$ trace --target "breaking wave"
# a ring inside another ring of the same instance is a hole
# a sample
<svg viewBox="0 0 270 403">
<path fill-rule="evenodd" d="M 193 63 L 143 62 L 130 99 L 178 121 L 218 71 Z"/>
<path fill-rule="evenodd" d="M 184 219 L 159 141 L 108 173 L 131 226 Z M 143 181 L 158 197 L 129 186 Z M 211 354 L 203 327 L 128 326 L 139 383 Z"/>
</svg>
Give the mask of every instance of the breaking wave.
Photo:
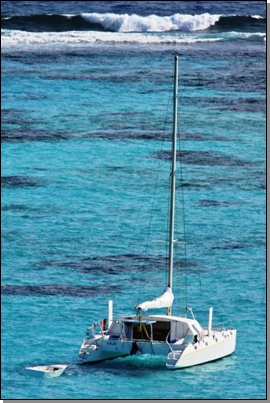
<svg viewBox="0 0 270 403">
<path fill-rule="evenodd" d="M 258 15 L 250 16 L 231 16 L 203 14 L 198 15 L 176 14 L 166 17 L 152 15 L 144 17 L 136 15 L 106 13 L 102 14 L 92 13 L 79 15 L 41 15 L 8 17 L 2 18 L 1 41 L 1 52 L 6 53 L 13 49 L 21 51 L 48 49 L 61 49 L 66 46 L 70 47 L 74 46 L 79 47 L 91 44 L 95 45 L 111 43 L 116 44 L 166 45 L 189 44 L 201 42 L 232 41 L 250 41 L 265 42 L 266 34 L 266 20 Z"/>
<path fill-rule="evenodd" d="M 106 30 L 117 32 L 159 32 L 182 31 L 189 31 L 204 30 L 213 25 L 219 20 L 220 16 L 216 15 L 204 14 L 192 16 L 190 15 L 176 14 L 172 16 L 165 17 L 161 17 L 154 15 L 144 17 L 137 15 L 131 15 L 126 14 L 118 15 L 108 13 L 104 14 L 99 14 L 95 13 L 93 14 L 83 15 L 84 19 L 91 24 L 99 24 Z"/>
<path fill-rule="evenodd" d="M 266 25 L 266 19 L 257 15 L 251 16 L 238 16 L 212 15 L 208 13 L 195 15 L 183 14 L 175 14 L 171 16 L 163 16 L 151 15 L 147 16 L 107 13 L 89 13 L 78 15 L 61 15 L 57 14 L 45 15 L 19 16 L 6 17 L 1 19 L 1 23 L 2 29 L 17 30 L 32 32 L 52 32 L 75 31 L 97 31 L 122 32 L 135 32 L 139 33 L 148 32 L 162 32 L 179 31 L 190 32 L 197 31 L 212 30 L 220 32 L 232 30 L 244 30 L 244 32 L 259 32 Z"/>
</svg>

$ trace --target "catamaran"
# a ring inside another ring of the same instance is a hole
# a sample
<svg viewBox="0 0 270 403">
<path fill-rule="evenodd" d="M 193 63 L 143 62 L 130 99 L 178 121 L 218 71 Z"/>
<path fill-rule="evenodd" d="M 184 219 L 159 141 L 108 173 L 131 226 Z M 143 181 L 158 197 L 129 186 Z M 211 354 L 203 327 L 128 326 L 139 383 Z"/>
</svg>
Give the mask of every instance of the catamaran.
<svg viewBox="0 0 270 403">
<path fill-rule="evenodd" d="M 105 330 L 104 320 L 95 323 L 87 329 L 86 337 L 81 346 L 78 358 L 80 363 L 91 363 L 130 355 L 153 354 L 166 356 L 166 365 L 168 369 L 180 369 L 216 360 L 229 355 L 235 351 L 236 343 L 236 330 L 231 326 L 226 329 L 222 326 L 221 328 L 212 328 L 212 320 L 213 308 L 209 308 L 209 319 L 207 328 L 203 328 L 195 318 L 191 307 L 187 308 L 186 317 L 172 316 L 172 306 L 174 298 L 172 288 L 175 238 L 174 233 L 175 209 L 176 167 L 177 114 L 178 104 L 178 57 L 176 53 L 174 61 L 173 127 L 172 136 L 172 158 L 170 175 L 171 179 L 170 194 L 169 258 L 168 281 L 163 294 L 151 301 L 146 301 L 136 306 L 136 314 L 112 318 L 112 301 L 109 301 L 109 328 Z M 166 308 L 167 314 L 141 314 L 144 310 Z"/>
</svg>

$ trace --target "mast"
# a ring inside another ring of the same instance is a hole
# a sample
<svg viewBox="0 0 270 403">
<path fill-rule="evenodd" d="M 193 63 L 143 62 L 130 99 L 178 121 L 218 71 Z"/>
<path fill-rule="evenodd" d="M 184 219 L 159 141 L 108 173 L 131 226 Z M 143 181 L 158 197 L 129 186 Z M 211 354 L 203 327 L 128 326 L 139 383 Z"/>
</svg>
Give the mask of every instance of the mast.
<svg viewBox="0 0 270 403">
<path fill-rule="evenodd" d="M 174 95 L 173 118 L 172 146 L 172 152 L 171 175 L 171 189 L 170 212 L 170 221 L 169 244 L 169 266 L 168 285 L 172 290 L 173 270 L 173 264 L 174 242 L 174 230 L 175 208 L 175 193 L 176 171 L 176 151 L 177 129 L 177 120 L 178 98 L 178 56 L 176 52 L 174 62 Z M 171 316 L 171 307 L 167 307 L 167 315 Z"/>
</svg>

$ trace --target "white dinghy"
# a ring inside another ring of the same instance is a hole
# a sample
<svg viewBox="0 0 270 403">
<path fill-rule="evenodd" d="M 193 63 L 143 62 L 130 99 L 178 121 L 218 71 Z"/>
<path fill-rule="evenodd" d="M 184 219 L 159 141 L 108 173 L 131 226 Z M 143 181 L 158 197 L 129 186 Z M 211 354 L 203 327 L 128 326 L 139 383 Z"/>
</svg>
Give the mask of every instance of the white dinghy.
<svg viewBox="0 0 270 403">
<path fill-rule="evenodd" d="M 209 322 L 207 328 L 203 328 L 195 318 L 191 308 L 187 308 L 186 317 L 172 316 L 172 306 L 174 297 L 172 290 L 173 277 L 174 245 L 176 241 L 174 235 L 175 205 L 177 120 L 178 70 L 178 55 L 175 55 L 174 74 L 174 101 L 172 147 L 172 161 L 170 175 L 171 180 L 170 199 L 169 257 L 168 280 L 164 293 L 159 297 L 151 301 L 144 302 L 136 306 L 136 314 L 112 319 L 112 307 L 109 305 L 109 329 L 105 330 L 104 320 L 94 324 L 87 329 L 87 335 L 81 346 L 78 358 L 80 363 L 90 363 L 130 355 L 152 354 L 165 356 L 167 369 L 180 369 L 216 360 L 229 355 L 235 351 L 236 343 L 236 330 L 231 327 L 227 330 L 223 327 L 218 329 L 212 329 L 212 307 L 209 311 Z M 158 309 L 167 307 L 167 314 L 161 315 L 148 314 L 142 315 L 142 311 L 150 309 Z"/>
<path fill-rule="evenodd" d="M 66 370 L 67 366 L 68 365 L 60 364 L 54 364 L 56 365 L 44 366 L 34 366 L 26 367 L 25 372 L 29 375 L 37 377 L 51 378 L 55 378 L 61 376 L 64 371 Z"/>
</svg>

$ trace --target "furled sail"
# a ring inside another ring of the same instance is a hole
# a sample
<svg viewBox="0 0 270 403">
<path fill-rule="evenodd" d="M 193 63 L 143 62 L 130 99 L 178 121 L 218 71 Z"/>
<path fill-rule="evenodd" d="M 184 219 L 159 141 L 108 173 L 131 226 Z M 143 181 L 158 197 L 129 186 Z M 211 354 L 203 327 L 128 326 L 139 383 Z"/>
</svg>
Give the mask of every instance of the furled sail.
<svg viewBox="0 0 270 403">
<path fill-rule="evenodd" d="M 160 296 L 151 301 L 146 301 L 140 304 L 135 307 L 138 311 L 138 309 L 145 311 L 149 309 L 168 307 L 172 306 L 173 300 L 174 300 L 174 296 L 172 291 L 170 287 L 166 287 L 164 293 Z"/>
</svg>

